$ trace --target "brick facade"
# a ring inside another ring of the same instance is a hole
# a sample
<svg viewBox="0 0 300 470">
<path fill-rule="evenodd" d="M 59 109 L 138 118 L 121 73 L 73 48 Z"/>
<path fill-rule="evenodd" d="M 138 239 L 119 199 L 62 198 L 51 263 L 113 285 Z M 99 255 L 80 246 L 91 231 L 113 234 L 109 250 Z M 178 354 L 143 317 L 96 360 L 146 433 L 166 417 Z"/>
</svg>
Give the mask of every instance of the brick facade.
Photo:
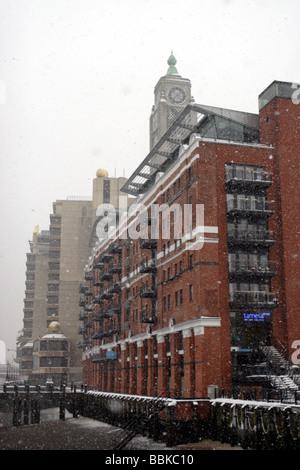
<svg viewBox="0 0 300 470">
<path fill-rule="evenodd" d="M 85 341 L 83 351 L 84 382 L 99 390 L 127 394 L 156 396 L 166 392 L 185 399 L 207 397 L 209 386 L 231 387 L 236 377 L 233 366 L 261 344 L 280 344 L 287 357 L 291 357 L 293 340 L 300 339 L 299 303 L 299 246 L 299 106 L 293 104 L 290 98 L 277 93 L 260 109 L 259 126 L 260 138 L 249 138 L 245 126 L 243 138 L 223 138 L 206 135 L 203 127 L 193 131 L 179 148 L 173 161 L 139 196 L 139 202 L 147 211 L 146 217 L 140 218 L 138 212 L 128 217 L 108 239 L 98 243 L 86 269 Z M 206 114 L 218 124 L 223 118 L 210 107 Z M 154 238 L 144 232 L 154 227 L 155 221 L 159 226 L 159 237 Z M 180 209 L 187 218 L 186 232 L 180 222 Z M 204 219 L 197 220 L 197 205 L 204 208 Z M 161 207 L 160 215 L 153 217 L 152 208 L 155 203 Z M 230 177 L 239 172 L 250 175 L 251 182 L 245 177 Z M 170 132 L 183 125 L 177 119 Z M 134 226 L 137 235 L 136 239 L 128 234 Z M 170 235 L 162 232 L 170 221 Z M 192 241 L 198 240 L 198 249 L 193 249 Z M 239 116 L 235 122 L 237 128 L 242 121 Z M 191 213 L 186 215 L 186 205 L 190 205 Z M 225 125 L 233 122 L 227 115 Z"/>
</svg>

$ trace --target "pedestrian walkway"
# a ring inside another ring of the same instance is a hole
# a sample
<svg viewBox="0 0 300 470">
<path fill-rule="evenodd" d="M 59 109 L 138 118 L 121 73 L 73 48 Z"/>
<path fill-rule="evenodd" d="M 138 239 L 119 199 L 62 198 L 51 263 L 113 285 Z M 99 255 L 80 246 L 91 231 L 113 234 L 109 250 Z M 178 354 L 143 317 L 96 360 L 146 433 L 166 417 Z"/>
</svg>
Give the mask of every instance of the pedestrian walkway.
<svg viewBox="0 0 300 470">
<path fill-rule="evenodd" d="M 112 426 L 102 422 L 80 416 L 74 419 L 71 413 L 66 412 L 66 420 L 59 420 L 59 408 L 54 408 L 41 411 L 41 419 L 40 424 L 12 426 L 12 413 L 0 413 L 0 450 L 111 450 L 118 433 L 122 432 L 121 428 Z M 170 450 L 232 450 L 231 445 L 206 440 L 197 443 L 187 444 L 175 447 L 167 447 L 163 442 L 156 442 L 143 436 L 136 436 L 127 444 L 124 450 L 159 450 L 163 451 Z M 237 446 L 234 450 L 241 450 Z"/>
</svg>

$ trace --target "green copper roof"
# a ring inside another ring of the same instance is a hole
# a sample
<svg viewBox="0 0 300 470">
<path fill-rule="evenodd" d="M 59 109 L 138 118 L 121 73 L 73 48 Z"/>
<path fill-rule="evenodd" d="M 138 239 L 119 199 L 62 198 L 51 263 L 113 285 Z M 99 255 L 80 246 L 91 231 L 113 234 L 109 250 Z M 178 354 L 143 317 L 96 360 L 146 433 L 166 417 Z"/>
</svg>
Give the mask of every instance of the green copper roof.
<svg viewBox="0 0 300 470">
<path fill-rule="evenodd" d="M 179 75 L 176 67 L 175 66 L 177 62 L 177 61 L 172 52 L 171 51 L 171 55 L 169 57 L 167 62 L 169 66 L 168 70 L 166 75 Z"/>
</svg>

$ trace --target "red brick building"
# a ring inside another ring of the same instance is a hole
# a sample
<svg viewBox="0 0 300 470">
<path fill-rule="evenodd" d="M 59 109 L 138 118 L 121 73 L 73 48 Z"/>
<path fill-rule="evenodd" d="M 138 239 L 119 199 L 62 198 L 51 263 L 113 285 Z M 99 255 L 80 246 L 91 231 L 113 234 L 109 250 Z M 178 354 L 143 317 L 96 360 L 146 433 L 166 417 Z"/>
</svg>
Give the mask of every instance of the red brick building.
<svg viewBox="0 0 300 470">
<path fill-rule="evenodd" d="M 86 268 L 81 313 L 84 334 L 82 342 L 84 382 L 95 389 L 115 393 L 152 396 L 160 395 L 163 391 L 184 399 L 207 398 L 211 386 L 228 387 L 257 384 L 254 379 L 271 345 L 292 365 L 293 342 L 300 339 L 300 212 L 299 207 L 300 185 L 300 165 L 299 132 L 300 105 L 292 99 L 294 91 L 293 83 L 273 82 L 259 97 L 259 115 L 195 104 L 190 97 L 177 112 L 167 130 L 152 146 L 150 152 L 121 189 L 136 197 L 136 205 L 129 208 L 128 217 L 120 218 L 117 226 L 107 233 L 107 238 L 99 241 Z M 177 106 L 184 96 L 180 96 L 181 77 L 173 71 L 163 82 L 163 86 L 178 90 Z M 164 92 L 165 104 L 171 96 Z M 183 89 L 187 84 L 186 79 L 182 79 Z"/>
</svg>

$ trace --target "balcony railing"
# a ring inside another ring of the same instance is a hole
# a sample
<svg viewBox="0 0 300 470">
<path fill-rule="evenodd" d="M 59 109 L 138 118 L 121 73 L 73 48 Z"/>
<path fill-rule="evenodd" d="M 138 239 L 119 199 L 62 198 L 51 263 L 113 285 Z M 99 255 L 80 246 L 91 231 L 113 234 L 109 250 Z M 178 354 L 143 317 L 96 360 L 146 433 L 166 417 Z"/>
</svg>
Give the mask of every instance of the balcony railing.
<svg viewBox="0 0 300 470">
<path fill-rule="evenodd" d="M 228 235 L 227 235 L 229 243 L 236 243 L 245 245 L 252 244 L 261 244 L 267 246 L 274 245 L 275 241 L 274 231 L 264 230 L 251 230 L 239 228 L 235 228 L 237 229 L 232 229 L 228 231 Z"/>
<path fill-rule="evenodd" d="M 153 259 L 152 259 L 148 261 L 143 261 L 140 266 L 140 272 L 144 273 L 155 272 L 156 270 L 155 260 Z"/>
<path fill-rule="evenodd" d="M 92 335 L 92 339 L 95 340 L 100 340 L 104 338 L 105 337 L 110 337 L 121 332 L 119 330 L 118 328 L 100 328 L 99 330 Z"/>
<path fill-rule="evenodd" d="M 78 333 L 79 335 L 87 333 L 86 332 L 86 328 L 83 326 L 79 326 L 78 329 Z"/>
<path fill-rule="evenodd" d="M 237 215 L 249 215 L 270 216 L 273 214 L 274 206 L 274 201 L 268 201 L 264 199 L 255 199 L 250 197 L 248 198 L 236 198 L 228 199 L 227 204 L 227 213 Z"/>
<path fill-rule="evenodd" d="M 99 294 L 95 296 L 92 301 L 93 304 L 102 304 L 103 302 L 103 300 L 101 296 L 99 295 L 101 294 Z"/>
<path fill-rule="evenodd" d="M 121 291 L 121 283 L 119 282 L 115 282 L 117 283 L 112 283 L 108 286 L 107 291 L 109 293 L 120 293 Z"/>
<path fill-rule="evenodd" d="M 120 239 L 119 241 L 113 242 L 109 245 L 109 248 L 108 248 L 110 252 L 116 254 L 121 253 L 122 249 L 122 245 Z"/>
<path fill-rule="evenodd" d="M 103 253 L 105 254 L 101 255 L 101 260 L 106 263 L 110 262 L 113 258 L 113 255 L 110 253 Z"/>
<path fill-rule="evenodd" d="M 157 240 L 155 239 L 143 239 L 143 237 L 140 241 L 140 247 L 143 249 L 152 249 L 152 250 L 156 248 L 157 244 Z"/>
<path fill-rule="evenodd" d="M 111 314 L 117 314 L 121 312 L 121 304 L 111 304 L 108 309 L 108 313 Z"/>
<path fill-rule="evenodd" d="M 112 279 L 113 278 L 113 274 L 108 272 L 104 273 L 100 276 L 100 281 L 108 281 Z"/>
<path fill-rule="evenodd" d="M 84 293 L 88 292 L 88 285 L 83 283 L 80 283 L 79 288 L 79 293 Z"/>
<path fill-rule="evenodd" d="M 105 263 L 101 262 L 97 261 L 99 262 L 95 262 L 94 267 L 94 269 L 97 269 L 102 270 L 104 268 L 104 264 Z"/>
<path fill-rule="evenodd" d="M 275 262 L 264 261 L 262 262 L 257 261 L 257 262 L 248 261 L 230 260 L 229 263 L 229 271 L 230 275 L 244 276 L 255 276 L 264 277 L 275 276 L 277 272 L 277 266 Z"/>
<path fill-rule="evenodd" d="M 249 308 L 262 307 L 275 308 L 278 304 L 278 294 L 276 293 L 264 291 L 236 291 L 231 293 L 230 294 L 230 306 L 233 308 Z"/>
<path fill-rule="evenodd" d="M 111 273 L 115 273 L 120 274 L 121 272 L 121 265 L 118 263 L 110 263 L 108 267 L 108 271 Z"/>
<path fill-rule="evenodd" d="M 248 168 L 227 168 L 226 173 L 226 184 L 232 186 L 250 186 L 261 187 L 266 188 L 272 185 L 272 173 L 257 169 L 252 170 Z"/>
<path fill-rule="evenodd" d="M 157 317 L 155 313 L 150 308 L 150 311 L 145 310 L 147 309 L 142 309 L 140 316 L 140 323 L 148 323 L 153 324 L 157 322 Z"/>
<path fill-rule="evenodd" d="M 142 287 L 140 294 L 141 297 L 146 298 L 152 298 L 156 296 L 156 292 L 154 288 L 150 287 Z"/>
<path fill-rule="evenodd" d="M 78 316 L 78 320 L 80 321 L 84 321 L 87 317 L 88 316 L 86 312 L 79 312 Z"/>
</svg>

